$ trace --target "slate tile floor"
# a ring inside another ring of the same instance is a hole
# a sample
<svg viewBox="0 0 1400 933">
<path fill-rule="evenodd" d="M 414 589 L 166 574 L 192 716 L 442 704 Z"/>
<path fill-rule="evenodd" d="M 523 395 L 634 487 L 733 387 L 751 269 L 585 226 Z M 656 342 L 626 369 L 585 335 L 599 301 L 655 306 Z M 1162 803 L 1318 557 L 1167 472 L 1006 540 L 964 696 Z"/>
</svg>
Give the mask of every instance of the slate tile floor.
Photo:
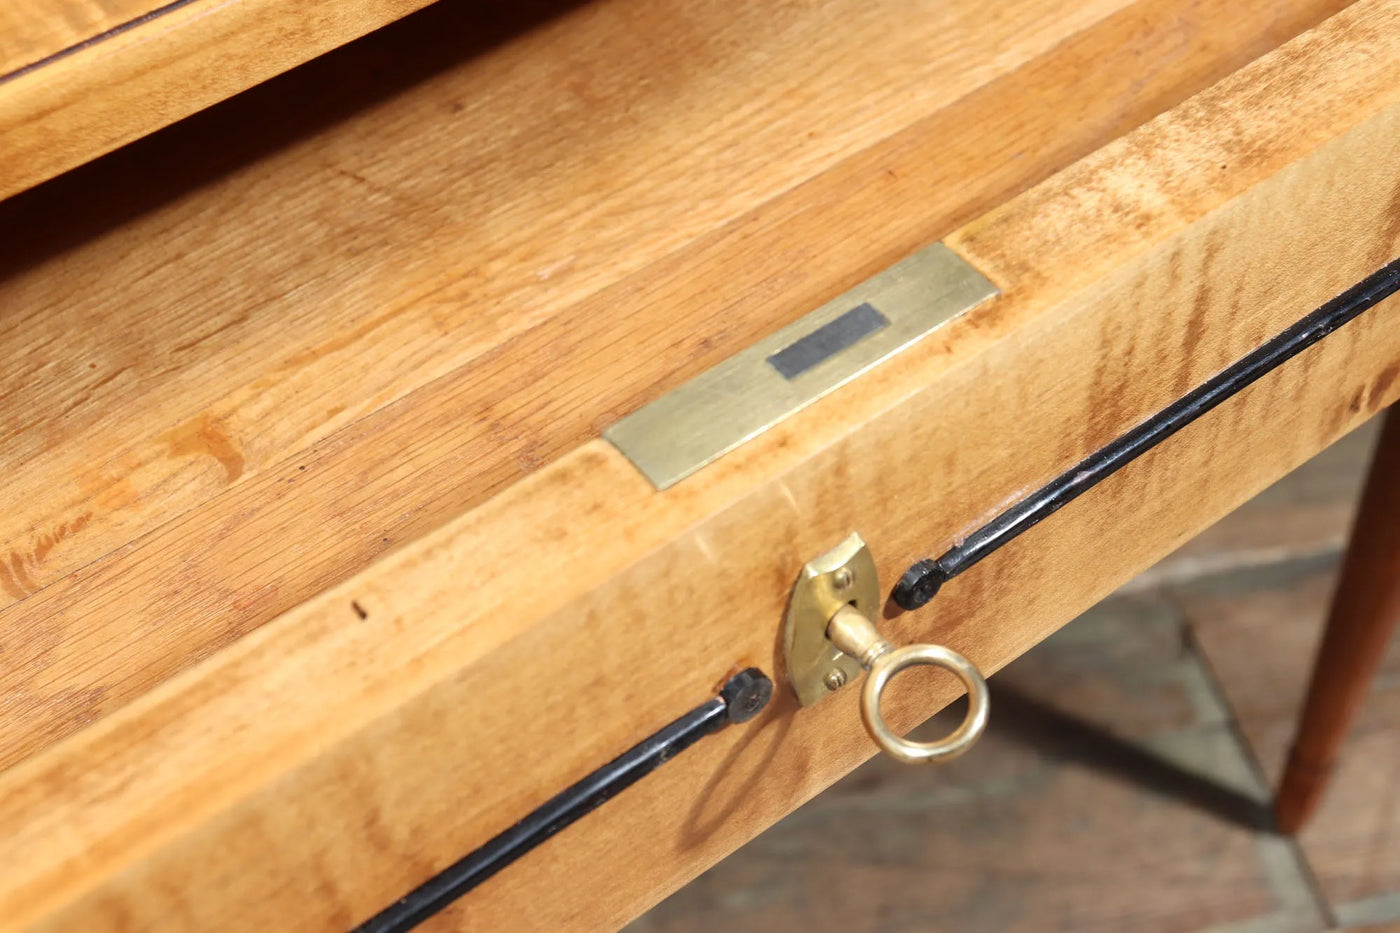
<svg viewBox="0 0 1400 933">
<path fill-rule="evenodd" d="M 1374 430 L 1373 424 L 1348 437 L 992 678 L 993 724 L 974 754 L 942 768 L 914 769 L 877 757 L 633 924 L 632 933 L 823 931 L 1196 931 L 1243 933 L 1400 928 L 1400 643 L 1392 647 L 1330 792 L 1316 819 L 1295 842 L 1267 830 L 1267 790 L 1278 780 Z M 928 728 L 946 728 L 946 714 Z"/>
</svg>

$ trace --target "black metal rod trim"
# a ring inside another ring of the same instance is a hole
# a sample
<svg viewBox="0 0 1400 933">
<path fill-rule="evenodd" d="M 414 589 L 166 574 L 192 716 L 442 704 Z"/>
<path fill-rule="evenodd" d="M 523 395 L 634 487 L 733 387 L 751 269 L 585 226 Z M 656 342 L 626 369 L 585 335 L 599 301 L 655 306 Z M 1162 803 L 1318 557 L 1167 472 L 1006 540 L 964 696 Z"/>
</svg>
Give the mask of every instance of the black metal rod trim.
<svg viewBox="0 0 1400 933">
<path fill-rule="evenodd" d="M 720 695 L 709 700 L 679 718 L 545 802 L 527 816 L 359 926 L 353 933 L 399 933 L 413 928 L 536 847 L 703 738 L 730 723 L 745 721 L 760 712 L 772 694 L 772 681 L 760 671 L 751 667 L 729 679 Z"/>
<path fill-rule="evenodd" d="M 1199 386 L 1094 453 L 998 515 L 935 560 L 922 560 L 911 566 L 894 588 L 892 597 L 899 606 L 910 611 L 927 603 L 945 582 L 974 565 L 1146 452 L 1296 355 L 1400 290 L 1400 259 L 1397 259 L 1314 311 Z"/>
</svg>

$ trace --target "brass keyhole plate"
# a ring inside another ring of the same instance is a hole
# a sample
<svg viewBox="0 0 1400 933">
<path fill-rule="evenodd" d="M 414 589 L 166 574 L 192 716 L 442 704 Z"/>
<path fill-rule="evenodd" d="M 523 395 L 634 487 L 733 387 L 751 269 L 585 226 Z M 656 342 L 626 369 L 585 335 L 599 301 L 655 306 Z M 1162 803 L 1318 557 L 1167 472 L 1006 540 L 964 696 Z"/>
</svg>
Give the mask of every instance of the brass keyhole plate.
<svg viewBox="0 0 1400 933">
<path fill-rule="evenodd" d="M 833 691 L 858 679 L 862 672 L 856 660 L 837 649 L 828 639 L 826 633 L 828 622 L 842 604 L 852 604 L 869 618 L 878 618 L 880 591 L 875 564 L 865 543 L 858 534 L 853 533 L 838 545 L 805 565 L 794 588 L 785 621 L 784 648 L 788 678 L 802 706 L 811 706 Z"/>
</svg>

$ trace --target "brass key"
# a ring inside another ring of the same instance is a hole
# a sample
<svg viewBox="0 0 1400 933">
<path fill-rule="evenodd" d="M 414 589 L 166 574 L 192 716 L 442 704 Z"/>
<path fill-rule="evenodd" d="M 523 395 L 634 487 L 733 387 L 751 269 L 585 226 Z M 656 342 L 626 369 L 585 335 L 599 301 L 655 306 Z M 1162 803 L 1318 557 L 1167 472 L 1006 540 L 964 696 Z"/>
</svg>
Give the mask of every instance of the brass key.
<svg viewBox="0 0 1400 933">
<path fill-rule="evenodd" d="M 904 763 L 914 764 L 948 760 L 966 752 L 985 730 L 989 713 L 988 689 L 983 676 L 967 658 L 948 647 L 932 644 L 914 644 L 896 648 L 881 636 L 873 620 L 878 611 L 880 592 L 874 561 L 859 534 L 853 534 L 835 548 L 807 564 L 792 594 L 785 627 L 785 655 L 789 679 L 802 705 L 809 706 L 848 683 L 863 669 L 869 672 L 861 692 L 861 712 L 865 728 L 882 750 Z M 880 710 L 883 691 L 894 676 L 905 668 L 923 665 L 942 667 L 959 677 L 967 691 L 970 707 L 960 726 L 947 737 L 934 741 L 914 741 L 895 734 L 888 726 Z"/>
</svg>

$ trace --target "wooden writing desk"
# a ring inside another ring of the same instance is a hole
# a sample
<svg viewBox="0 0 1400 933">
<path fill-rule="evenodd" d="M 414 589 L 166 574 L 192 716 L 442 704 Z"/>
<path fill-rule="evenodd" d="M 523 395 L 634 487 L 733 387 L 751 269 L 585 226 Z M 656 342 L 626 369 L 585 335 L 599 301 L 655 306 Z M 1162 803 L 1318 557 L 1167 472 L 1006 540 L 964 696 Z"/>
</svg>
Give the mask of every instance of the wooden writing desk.
<svg viewBox="0 0 1400 933">
<path fill-rule="evenodd" d="M 0 606 L 0 923 L 43 929 L 351 927 L 753 664 L 780 687 L 764 716 L 705 742 L 485 884 L 433 922 L 476 929 L 593 928 L 622 924 L 871 755 L 852 690 L 801 710 L 783 683 L 778 633 L 801 565 L 858 529 L 887 582 L 1400 254 L 1400 3 L 1139 0 L 701 5 L 614 0 L 505 15 L 447 1 L 0 204 L 0 465 L 5 476 Z M 926 609 L 880 620 L 890 637 L 950 644 L 989 674 L 1400 394 L 1400 325 L 1386 304 L 1282 367 L 954 582 Z M 917 249 L 940 239 L 994 282 L 1001 294 L 663 493 L 598 435 L 613 422 Z M 61 91 L 37 70 L 0 86 L 0 193 L 14 192 L 230 92 L 228 87 L 46 161 L 48 135 L 23 129 L 48 111 L 5 90 Z M 943 683 L 896 696 L 895 724 L 905 728 L 954 698 Z M 251 55 L 246 85 L 325 48 L 313 41 L 287 58 Z"/>
</svg>

